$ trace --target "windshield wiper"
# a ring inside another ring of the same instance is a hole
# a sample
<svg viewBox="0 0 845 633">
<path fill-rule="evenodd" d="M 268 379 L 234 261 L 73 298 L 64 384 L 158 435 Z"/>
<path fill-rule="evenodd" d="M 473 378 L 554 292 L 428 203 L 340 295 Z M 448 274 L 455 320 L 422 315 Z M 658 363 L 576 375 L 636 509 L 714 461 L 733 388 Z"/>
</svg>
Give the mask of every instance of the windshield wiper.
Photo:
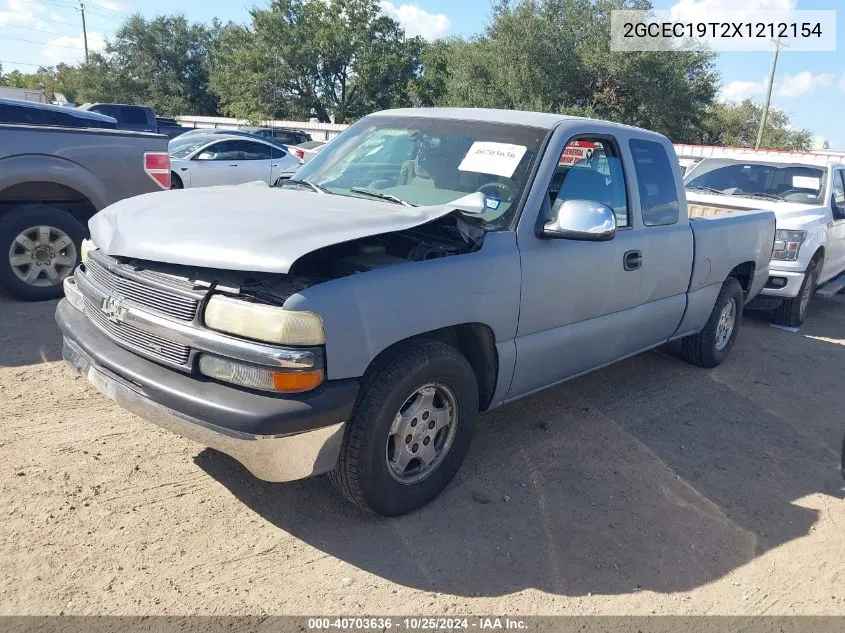
<svg viewBox="0 0 845 633">
<path fill-rule="evenodd" d="M 381 192 L 363 188 L 353 187 L 350 191 L 389 201 L 406 206 L 412 207 L 416 205 L 391 194 Z"/>
<path fill-rule="evenodd" d="M 781 201 L 784 199 L 777 195 L 760 192 L 749 193 L 747 192 L 734 192 L 727 195 L 735 196 L 739 196 L 753 198 L 760 198 Z"/>
<path fill-rule="evenodd" d="M 700 191 L 704 191 L 721 195 L 725 193 L 720 190 L 711 187 L 703 186 L 687 186 L 686 189 Z"/>
<path fill-rule="evenodd" d="M 320 185 L 314 183 L 308 180 L 300 179 L 289 179 L 281 182 L 280 187 L 286 186 L 287 184 L 304 185 L 309 188 L 313 191 L 317 193 L 327 194 L 331 194 L 332 192 L 326 188 Z"/>
</svg>

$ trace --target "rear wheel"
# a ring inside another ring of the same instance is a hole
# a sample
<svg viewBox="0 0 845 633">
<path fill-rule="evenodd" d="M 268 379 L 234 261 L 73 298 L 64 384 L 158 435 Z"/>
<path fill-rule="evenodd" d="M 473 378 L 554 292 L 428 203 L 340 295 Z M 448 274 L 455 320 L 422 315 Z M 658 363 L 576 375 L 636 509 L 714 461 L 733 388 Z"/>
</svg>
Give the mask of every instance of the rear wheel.
<svg viewBox="0 0 845 633">
<path fill-rule="evenodd" d="M 333 482 L 348 499 L 365 510 L 385 516 L 396 516 L 418 509 L 440 493 L 458 470 L 468 451 L 478 410 L 478 388 L 474 373 L 466 358 L 450 346 L 431 340 L 416 340 L 398 347 L 369 371 L 365 378 L 356 408 L 348 423 L 337 467 L 330 475 Z"/>
<path fill-rule="evenodd" d="M 183 189 L 184 187 L 183 181 L 181 179 L 175 172 L 171 172 L 171 184 L 170 189 Z"/>
<path fill-rule="evenodd" d="M 62 281 L 78 266 L 81 241 L 87 236 L 87 230 L 73 216 L 60 209 L 46 205 L 25 205 L 9 212 L 0 218 L 0 284 L 16 298 L 28 301 L 39 301 L 61 297 L 63 293 Z"/>
<path fill-rule="evenodd" d="M 711 368 L 721 364 L 729 355 L 739 330 L 743 310 L 744 298 L 742 287 L 737 279 L 729 277 L 724 283 L 718 295 L 712 312 L 702 331 L 695 335 L 681 339 L 681 349 L 683 357 L 689 362 L 702 367 Z"/>
<path fill-rule="evenodd" d="M 810 265 L 805 273 L 805 277 L 798 294 L 795 298 L 783 301 L 775 310 L 773 314 L 773 319 L 776 324 L 793 327 L 798 327 L 803 323 L 806 317 L 810 303 L 816 288 L 820 266 L 818 261 L 814 260 Z"/>
</svg>

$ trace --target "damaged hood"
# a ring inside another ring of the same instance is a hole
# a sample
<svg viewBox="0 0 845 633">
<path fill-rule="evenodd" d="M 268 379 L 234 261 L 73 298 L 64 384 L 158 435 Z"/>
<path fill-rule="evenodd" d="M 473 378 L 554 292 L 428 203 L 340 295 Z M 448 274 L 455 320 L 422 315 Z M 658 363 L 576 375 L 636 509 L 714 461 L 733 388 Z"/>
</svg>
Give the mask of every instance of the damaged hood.
<svg viewBox="0 0 845 633">
<path fill-rule="evenodd" d="M 106 208 L 90 219 L 89 226 L 92 242 L 106 254 L 166 263 L 232 270 L 286 274 L 297 259 L 317 249 L 369 236 L 410 229 L 451 213 L 455 208 L 449 205 L 409 207 L 389 202 L 344 196 L 262 186 L 238 185 L 157 192 L 123 200 Z"/>
</svg>

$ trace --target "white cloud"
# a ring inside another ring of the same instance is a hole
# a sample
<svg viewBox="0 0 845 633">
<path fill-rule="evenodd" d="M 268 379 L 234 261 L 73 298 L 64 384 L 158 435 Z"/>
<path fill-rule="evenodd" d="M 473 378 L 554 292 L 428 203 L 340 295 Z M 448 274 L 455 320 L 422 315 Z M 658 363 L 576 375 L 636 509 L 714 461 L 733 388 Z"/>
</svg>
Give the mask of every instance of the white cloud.
<svg viewBox="0 0 845 633">
<path fill-rule="evenodd" d="M 723 102 L 740 102 L 748 98 L 752 98 L 761 96 L 765 93 L 768 83 L 766 77 L 759 82 L 749 81 L 733 81 L 724 86 L 719 94 L 719 100 Z"/>
<path fill-rule="evenodd" d="M 42 56 L 52 64 L 61 63 L 71 64 L 84 61 L 84 41 L 82 35 L 77 36 L 62 36 L 48 40 L 42 50 Z M 88 32 L 88 47 L 90 52 L 101 50 L 105 47 L 105 39 L 103 35 L 95 32 Z"/>
<path fill-rule="evenodd" d="M 845 74 L 843 74 L 839 81 L 838 86 L 840 90 L 845 91 Z"/>
<path fill-rule="evenodd" d="M 31 0 L 7 0 L 0 7 L 0 25 L 34 26 L 40 21 L 35 15 L 44 11 L 45 7 Z"/>
<path fill-rule="evenodd" d="M 824 73 L 814 74 L 809 71 L 803 71 L 793 75 L 789 75 L 784 78 L 778 93 L 779 97 L 792 98 L 808 95 L 816 92 L 821 89 L 827 88 L 833 85 L 834 81 L 834 75 L 830 73 Z"/>
<path fill-rule="evenodd" d="M 445 14 L 432 14 L 415 4 L 404 4 L 397 6 L 386 0 L 381 0 L 380 5 L 385 14 L 399 22 L 408 37 L 420 36 L 427 40 L 433 40 L 446 34 L 451 26 L 451 22 Z"/>
</svg>

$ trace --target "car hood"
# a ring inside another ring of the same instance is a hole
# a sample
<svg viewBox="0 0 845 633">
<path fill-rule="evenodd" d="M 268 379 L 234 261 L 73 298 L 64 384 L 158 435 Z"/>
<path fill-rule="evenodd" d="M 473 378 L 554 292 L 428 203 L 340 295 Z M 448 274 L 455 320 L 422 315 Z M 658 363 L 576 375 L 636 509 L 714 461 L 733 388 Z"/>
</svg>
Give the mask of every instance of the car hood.
<svg viewBox="0 0 845 633">
<path fill-rule="evenodd" d="M 287 273 L 297 259 L 317 249 L 360 238 L 413 228 L 453 212 L 455 208 L 448 205 L 408 207 L 389 202 L 312 192 L 268 187 L 261 182 L 242 185 L 156 192 L 122 200 L 104 209 L 91 218 L 89 225 L 92 242 L 106 254 L 166 263 L 231 270 L 277 273 Z"/>
<path fill-rule="evenodd" d="M 713 194 L 687 190 L 686 195 L 687 201 L 690 205 L 709 206 L 730 211 L 764 210 L 775 212 L 778 228 L 794 229 L 806 224 L 820 221 L 825 222 L 825 209 L 817 205 L 809 205 L 797 203 L 729 195 Z"/>
</svg>

